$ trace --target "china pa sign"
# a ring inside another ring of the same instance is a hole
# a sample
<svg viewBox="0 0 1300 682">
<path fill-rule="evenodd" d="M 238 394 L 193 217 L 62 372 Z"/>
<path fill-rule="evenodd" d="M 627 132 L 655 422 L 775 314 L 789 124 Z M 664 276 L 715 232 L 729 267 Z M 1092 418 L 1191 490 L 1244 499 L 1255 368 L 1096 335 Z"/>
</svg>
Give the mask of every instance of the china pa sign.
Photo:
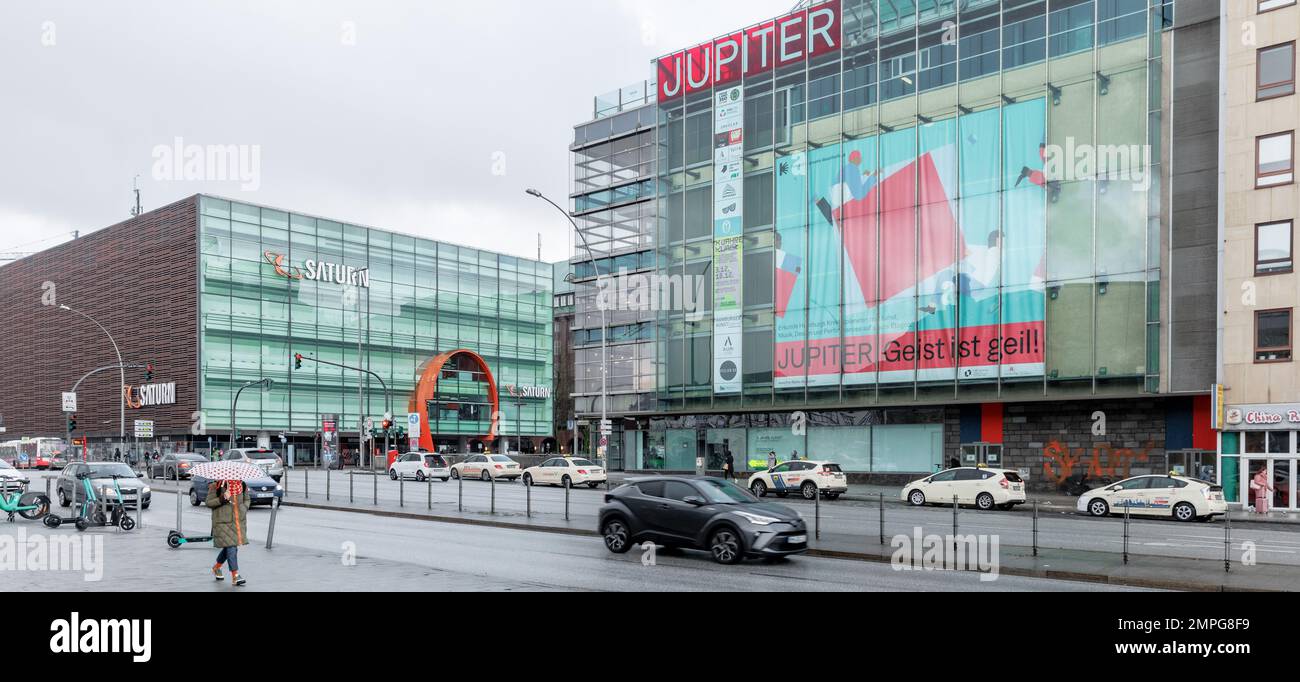
<svg viewBox="0 0 1300 682">
<path fill-rule="evenodd" d="M 840 50 L 842 41 L 841 0 L 831 0 L 769 21 L 659 59 L 658 64 L 658 95 L 660 103 L 697 92 L 739 81 L 743 77 L 753 76 Z"/>
</svg>

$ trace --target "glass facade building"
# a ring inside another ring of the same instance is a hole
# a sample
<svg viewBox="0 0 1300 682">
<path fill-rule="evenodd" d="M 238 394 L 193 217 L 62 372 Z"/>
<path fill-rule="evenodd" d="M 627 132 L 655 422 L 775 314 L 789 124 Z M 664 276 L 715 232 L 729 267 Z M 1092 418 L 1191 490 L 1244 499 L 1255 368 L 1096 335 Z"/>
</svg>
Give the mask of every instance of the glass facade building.
<svg viewBox="0 0 1300 682">
<path fill-rule="evenodd" d="M 654 235 L 655 273 L 697 284 L 704 293 L 695 309 L 662 300 L 654 314 L 654 405 L 646 419 L 644 456 L 629 468 L 692 469 L 697 455 L 715 465 L 728 449 L 753 466 L 770 451 L 833 459 L 855 472 L 931 471 L 972 444 L 1001 446 L 1000 427 L 981 434 L 980 421 L 1002 424 L 1002 407 L 1020 403 L 1153 397 L 1174 393 L 1169 382 L 1171 209 L 1165 194 L 1169 155 L 1164 152 L 1173 3 L 1163 0 L 834 0 L 804 3 L 798 10 L 656 60 Z M 574 199 L 578 213 L 589 205 L 585 194 Z"/>
<path fill-rule="evenodd" d="M 435 446 L 463 452 L 501 445 L 485 438 L 490 432 L 517 448 L 515 437 L 524 435 L 523 451 L 541 451 L 553 432 L 552 265 L 526 259 L 203 195 L 199 203 L 199 403 L 209 432 L 230 432 L 232 398 L 241 385 L 267 377 L 276 381 L 273 390 L 244 390 L 235 415 L 241 434 L 313 434 L 320 430 L 322 415 L 338 415 L 340 432 L 353 434 L 362 415 L 380 419 L 386 409 L 384 387 L 357 372 L 309 361 L 313 358 L 337 364 L 362 367 L 381 376 L 391 395 L 391 408 L 401 426 L 411 408 L 423 413 Z M 437 374 L 437 388 L 430 400 L 416 407 L 417 388 L 434 358 L 462 349 L 485 359 L 501 395 L 495 429 L 488 385 L 480 368 L 454 358 Z M 293 367 L 296 352 L 309 358 L 300 370 Z M 547 391 L 509 390 L 543 386 Z"/>
</svg>

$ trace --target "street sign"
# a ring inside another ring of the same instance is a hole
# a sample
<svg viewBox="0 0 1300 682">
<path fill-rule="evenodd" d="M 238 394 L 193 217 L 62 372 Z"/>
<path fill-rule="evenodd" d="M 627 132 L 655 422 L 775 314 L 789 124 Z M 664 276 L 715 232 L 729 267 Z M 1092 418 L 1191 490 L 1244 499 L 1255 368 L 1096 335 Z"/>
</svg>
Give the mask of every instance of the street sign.
<svg viewBox="0 0 1300 682">
<path fill-rule="evenodd" d="M 607 436 L 602 436 L 600 440 L 600 445 L 602 448 L 608 446 L 609 442 L 609 440 Z"/>
<path fill-rule="evenodd" d="M 78 411 L 77 406 L 77 394 L 74 392 L 62 392 L 62 410 L 66 413 L 74 413 Z"/>
<path fill-rule="evenodd" d="M 372 431 L 374 428 L 374 419 L 369 417 L 365 419 L 365 431 Z"/>
<path fill-rule="evenodd" d="M 410 413 L 407 420 L 408 428 L 407 427 L 408 436 L 416 441 L 421 434 L 421 421 L 419 413 Z"/>
<path fill-rule="evenodd" d="M 134 420 L 134 436 L 137 438 L 149 439 L 154 437 L 154 421 L 150 420 Z"/>
</svg>

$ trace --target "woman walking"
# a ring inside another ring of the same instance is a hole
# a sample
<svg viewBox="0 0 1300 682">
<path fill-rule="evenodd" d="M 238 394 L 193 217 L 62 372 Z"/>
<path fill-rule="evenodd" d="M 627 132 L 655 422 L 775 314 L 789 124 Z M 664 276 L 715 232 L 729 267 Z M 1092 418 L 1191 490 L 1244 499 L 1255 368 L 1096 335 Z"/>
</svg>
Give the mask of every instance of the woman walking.
<svg viewBox="0 0 1300 682">
<path fill-rule="evenodd" d="M 247 514 L 250 504 L 249 496 L 242 481 L 222 481 L 211 483 L 204 503 L 212 510 L 212 534 L 214 546 L 220 549 L 216 563 L 211 569 L 216 581 L 224 581 L 223 565 L 229 564 L 233 587 L 243 587 L 247 581 L 240 575 L 238 561 L 238 547 L 248 544 L 247 533 Z"/>
</svg>

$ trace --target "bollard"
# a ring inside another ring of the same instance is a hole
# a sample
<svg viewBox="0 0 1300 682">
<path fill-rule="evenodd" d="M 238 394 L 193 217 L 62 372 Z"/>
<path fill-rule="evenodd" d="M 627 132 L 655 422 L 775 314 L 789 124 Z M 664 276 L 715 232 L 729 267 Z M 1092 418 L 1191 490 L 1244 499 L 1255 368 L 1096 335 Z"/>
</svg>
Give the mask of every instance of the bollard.
<svg viewBox="0 0 1300 682">
<path fill-rule="evenodd" d="M 958 517 L 959 509 L 958 496 L 954 495 L 953 498 L 953 528 L 954 548 L 955 550 L 959 549 L 958 530 Z"/>
<path fill-rule="evenodd" d="M 349 502 L 352 503 L 354 502 L 354 476 L 352 471 L 348 471 L 349 493 Z"/>
<path fill-rule="evenodd" d="M 289 492 L 290 480 L 291 478 L 286 471 L 286 473 L 282 475 L 282 480 L 279 482 L 282 486 L 284 495 L 288 496 Z"/>
<path fill-rule="evenodd" d="M 405 478 L 404 475 L 399 475 L 398 479 L 399 481 L 399 507 L 404 507 L 404 482 Z"/>
<path fill-rule="evenodd" d="M 495 499 L 496 477 L 494 474 L 489 476 L 491 491 L 490 513 L 495 515 Z"/>
<path fill-rule="evenodd" d="M 821 496 L 819 488 L 814 498 L 815 504 L 815 538 L 820 541 L 820 502 Z"/>
<path fill-rule="evenodd" d="M 52 479 L 48 475 L 45 479 L 45 494 L 47 498 L 53 500 L 52 493 L 51 494 Z"/>
<path fill-rule="evenodd" d="M 1224 561 L 1225 573 L 1230 573 L 1231 567 L 1231 518 L 1230 513 L 1225 513 L 1225 548 Z"/>
<path fill-rule="evenodd" d="M 885 509 L 884 502 L 885 496 L 882 492 L 879 497 L 879 541 L 881 546 L 885 546 L 885 526 L 884 513 Z"/>
<path fill-rule="evenodd" d="M 272 506 L 271 516 L 269 524 L 266 546 L 268 550 L 273 548 L 273 537 L 275 529 L 275 523 L 278 510 L 281 502 L 277 501 Z"/>
<path fill-rule="evenodd" d="M 330 502 L 331 492 L 331 471 L 327 465 L 326 469 L 326 500 Z"/>
<path fill-rule="evenodd" d="M 564 518 L 567 523 L 570 518 L 570 495 L 571 483 L 567 479 L 564 487 L 565 493 L 565 507 Z"/>
<path fill-rule="evenodd" d="M 372 483 L 373 491 L 373 505 L 377 507 L 378 499 L 378 477 L 377 473 L 372 470 L 371 472 L 373 481 Z"/>
<path fill-rule="evenodd" d="M 1130 507 L 1126 502 L 1125 507 L 1123 530 L 1123 561 L 1126 566 L 1129 562 L 1129 533 L 1130 511 Z"/>
<path fill-rule="evenodd" d="M 433 480 L 431 477 L 427 477 L 426 480 L 427 504 L 427 509 L 432 511 L 432 484 Z"/>
<path fill-rule="evenodd" d="M 526 518 L 531 518 L 531 490 L 532 486 L 525 481 L 526 495 Z"/>
<path fill-rule="evenodd" d="M 458 512 L 463 511 L 463 476 L 458 475 L 456 478 L 458 485 Z"/>
<path fill-rule="evenodd" d="M 176 531 L 183 534 L 182 515 L 182 496 L 180 490 L 178 489 L 175 494 L 176 498 Z"/>
<path fill-rule="evenodd" d="M 144 498 L 143 485 L 140 485 L 137 489 L 137 516 L 136 520 L 137 524 L 137 529 L 144 529 L 144 524 L 143 516 L 144 508 Z"/>
<path fill-rule="evenodd" d="M 309 490 L 309 471 L 305 468 L 303 469 L 304 475 L 304 499 L 310 499 Z M 286 473 L 286 479 L 288 476 Z"/>
<path fill-rule="evenodd" d="M 1033 504 L 1033 530 L 1032 534 L 1033 538 L 1033 556 L 1037 557 L 1039 553 L 1039 545 L 1038 541 L 1039 527 L 1039 512 L 1038 501 L 1036 498 Z"/>
</svg>

